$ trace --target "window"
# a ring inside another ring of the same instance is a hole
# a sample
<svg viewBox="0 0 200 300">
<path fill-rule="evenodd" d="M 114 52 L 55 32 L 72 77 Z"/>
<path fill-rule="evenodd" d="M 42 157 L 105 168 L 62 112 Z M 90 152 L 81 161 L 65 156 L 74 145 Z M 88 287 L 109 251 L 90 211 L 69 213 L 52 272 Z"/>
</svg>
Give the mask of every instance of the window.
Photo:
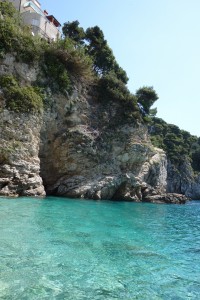
<svg viewBox="0 0 200 300">
<path fill-rule="evenodd" d="M 31 24 L 35 26 L 39 26 L 39 20 L 35 19 L 32 19 L 32 20 Z"/>
</svg>

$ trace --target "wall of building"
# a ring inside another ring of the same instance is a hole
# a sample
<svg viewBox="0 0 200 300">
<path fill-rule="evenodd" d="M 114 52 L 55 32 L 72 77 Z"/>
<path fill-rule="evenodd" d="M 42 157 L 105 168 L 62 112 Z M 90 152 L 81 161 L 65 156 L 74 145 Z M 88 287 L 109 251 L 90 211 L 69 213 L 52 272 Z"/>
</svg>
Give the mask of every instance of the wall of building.
<svg viewBox="0 0 200 300">
<path fill-rule="evenodd" d="M 26 12 L 22 13 L 23 19 L 25 24 L 30 25 L 34 34 L 35 35 L 39 35 L 43 37 L 44 38 L 48 38 L 51 40 L 55 40 L 60 37 L 61 34 L 60 33 L 57 27 L 56 27 L 44 16 L 40 15 L 35 12 L 29 11 L 24 11 Z"/>
<path fill-rule="evenodd" d="M 44 38 L 51 40 L 55 40 L 62 36 L 58 28 L 51 22 L 47 19 L 45 15 L 41 9 L 41 7 L 40 3 L 36 0 L 29 1 L 25 0 L 9 0 L 14 6 L 17 10 L 21 12 L 24 23 L 31 26 L 32 32 L 35 35 L 39 35 Z M 31 5 L 28 4 L 30 1 Z"/>
</svg>

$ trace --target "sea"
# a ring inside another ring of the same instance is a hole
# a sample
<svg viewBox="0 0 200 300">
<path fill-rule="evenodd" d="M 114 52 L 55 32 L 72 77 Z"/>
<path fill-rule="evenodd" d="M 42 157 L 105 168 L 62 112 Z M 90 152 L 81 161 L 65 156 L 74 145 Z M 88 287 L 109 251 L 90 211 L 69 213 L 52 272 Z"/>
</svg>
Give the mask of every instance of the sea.
<svg viewBox="0 0 200 300">
<path fill-rule="evenodd" d="M 162 300 L 200 299 L 200 201 L 191 201 L 184 205 L 176 205 L 88 200 L 48 197 L 42 199 L 38 198 L 25 198 L 0 198 L 0 299 L 13 300 L 52 299 L 80 300 L 121 299 Z"/>
</svg>

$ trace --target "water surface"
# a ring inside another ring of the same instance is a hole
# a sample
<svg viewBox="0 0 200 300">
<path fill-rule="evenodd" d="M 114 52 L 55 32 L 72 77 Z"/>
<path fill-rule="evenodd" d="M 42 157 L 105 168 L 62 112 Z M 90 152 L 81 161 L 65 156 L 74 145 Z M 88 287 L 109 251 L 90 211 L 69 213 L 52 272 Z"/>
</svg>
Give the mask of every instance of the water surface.
<svg viewBox="0 0 200 300">
<path fill-rule="evenodd" d="M 22 300 L 43 299 L 65 299 L 70 300 L 95 299 L 139 299 L 144 300 L 171 299 L 175 300 L 186 299 L 200 299 L 200 201 L 191 202 L 186 205 L 162 205 L 120 202 L 76 200 L 51 197 L 44 199 L 27 198 L 11 199 L 0 198 L 0 299 Z"/>
</svg>

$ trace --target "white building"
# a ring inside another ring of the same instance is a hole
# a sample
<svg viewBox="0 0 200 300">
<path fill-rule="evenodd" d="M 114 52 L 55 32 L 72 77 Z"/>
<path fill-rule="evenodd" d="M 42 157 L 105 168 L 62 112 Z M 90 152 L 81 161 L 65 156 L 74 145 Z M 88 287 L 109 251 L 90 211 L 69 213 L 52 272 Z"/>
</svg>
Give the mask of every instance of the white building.
<svg viewBox="0 0 200 300">
<path fill-rule="evenodd" d="M 43 11 L 41 8 L 41 4 L 36 0 L 26 1 L 28 0 L 9 0 L 14 6 L 21 14 L 23 20 L 26 25 L 30 25 L 32 32 L 33 35 L 39 35 L 44 38 L 50 40 L 57 40 L 61 35 L 59 29 L 61 25 L 53 15 L 48 15 L 47 10 Z"/>
</svg>

